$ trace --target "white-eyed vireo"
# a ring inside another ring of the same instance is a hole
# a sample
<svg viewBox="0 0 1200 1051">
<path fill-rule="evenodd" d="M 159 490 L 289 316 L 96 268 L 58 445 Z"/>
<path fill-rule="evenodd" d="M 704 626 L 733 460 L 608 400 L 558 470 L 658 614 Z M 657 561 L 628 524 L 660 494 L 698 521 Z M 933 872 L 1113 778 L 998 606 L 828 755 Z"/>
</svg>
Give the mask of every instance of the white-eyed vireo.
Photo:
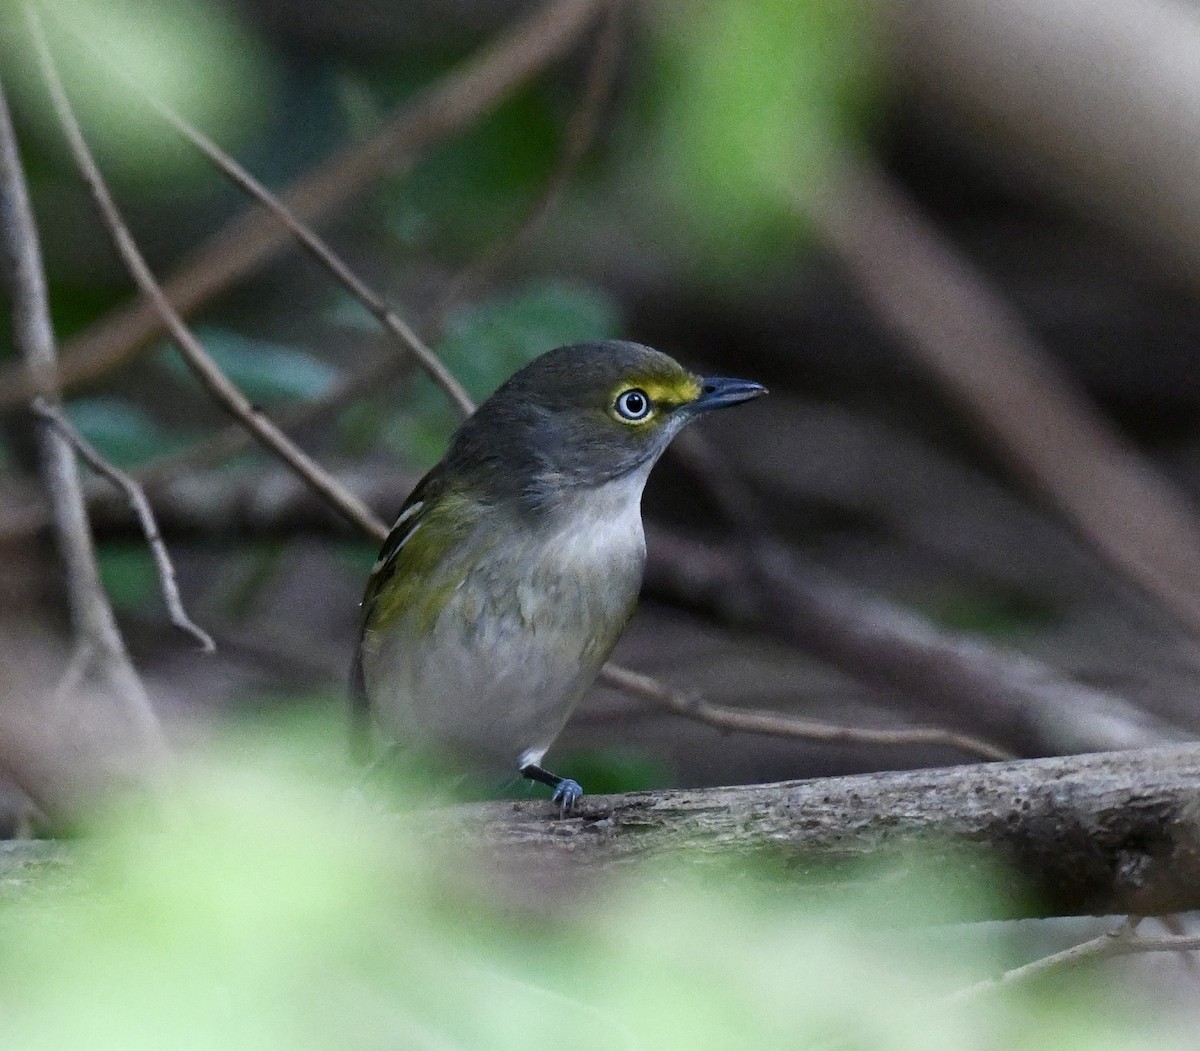
<svg viewBox="0 0 1200 1051">
<path fill-rule="evenodd" d="M 675 434 L 704 411 L 743 402 L 766 392 L 757 382 L 695 376 L 666 355 L 633 342 L 606 341 L 564 347 L 547 352 L 514 374 L 457 430 L 443 459 L 416 486 L 401 511 L 368 581 L 352 678 L 375 726 L 393 743 L 439 753 L 473 772 L 502 778 L 514 771 L 549 786 L 565 814 L 583 792 L 578 782 L 545 771 L 542 759 L 616 643 L 636 604 L 646 555 L 639 503 L 648 474 Z"/>
</svg>

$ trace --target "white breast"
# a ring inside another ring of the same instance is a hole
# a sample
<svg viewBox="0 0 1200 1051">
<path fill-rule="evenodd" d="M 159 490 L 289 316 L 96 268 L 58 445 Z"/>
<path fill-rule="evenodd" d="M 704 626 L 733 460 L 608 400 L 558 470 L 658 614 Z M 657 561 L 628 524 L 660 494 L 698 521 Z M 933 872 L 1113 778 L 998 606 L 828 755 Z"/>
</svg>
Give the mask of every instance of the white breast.
<svg viewBox="0 0 1200 1051">
<path fill-rule="evenodd" d="M 488 524 L 511 530 L 484 561 L 467 576 L 419 647 L 412 646 L 413 633 L 404 629 L 381 637 L 374 691 L 383 721 L 400 738 L 448 748 L 484 768 L 513 771 L 522 758 L 538 763 L 605 660 L 636 600 L 646 551 L 639 504 L 648 468 L 637 477 L 625 477 L 598 489 L 561 495 L 555 502 L 557 527 L 531 529 L 514 518 Z"/>
</svg>

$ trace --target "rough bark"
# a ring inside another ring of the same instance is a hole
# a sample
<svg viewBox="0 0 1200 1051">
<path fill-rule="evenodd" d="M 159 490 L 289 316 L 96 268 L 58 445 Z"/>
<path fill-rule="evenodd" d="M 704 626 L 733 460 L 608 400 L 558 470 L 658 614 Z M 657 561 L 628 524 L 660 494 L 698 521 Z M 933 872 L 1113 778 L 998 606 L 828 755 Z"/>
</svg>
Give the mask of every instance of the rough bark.
<svg viewBox="0 0 1200 1051">
<path fill-rule="evenodd" d="M 1014 900 L 980 904 L 988 915 L 1114 914 L 1161 914 L 1200 908 L 1200 746 L 1188 746 L 725 788 L 634 793 L 607 797 L 584 797 L 572 818 L 560 819 L 551 803 L 542 800 L 471 805 L 460 810 L 455 831 L 468 840 L 480 840 L 498 862 L 571 873 L 659 857 L 738 865 L 764 859 L 797 878 L 814 877 L 824 883 L 862 876 L 863 866 L 894 857 L 920 857 L 923 872 L 986 872 L 991 861 L 1012 867 L 1020 893 Z"/>
</svg>

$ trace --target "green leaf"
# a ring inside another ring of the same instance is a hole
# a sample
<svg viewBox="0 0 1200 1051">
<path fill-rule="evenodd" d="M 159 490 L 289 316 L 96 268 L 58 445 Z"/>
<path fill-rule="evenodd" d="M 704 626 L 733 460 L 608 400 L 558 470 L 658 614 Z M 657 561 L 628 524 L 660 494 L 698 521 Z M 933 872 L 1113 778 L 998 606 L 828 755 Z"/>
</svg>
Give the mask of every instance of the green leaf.
<svg viewBox="0 0 1200 1051">
<path fill-rule="evenodd" d="M 130 401 L 116 398 L 91 398 L 72 401 L 66 407 L 67 414 L 81 435 L 97 448 L 108 460 L 119 466 L 131 466 L 186 444 L 186 437 L 170 435 L 140 406 Z"/>
<path fill-rule="evenodd" d="M 325 393 L 337 380 L 339 373 L 333 366 L 309 353 L 292 347 L 244 336 L 231 330 L 207 327 L 195 330 L 197 336 L 228 378 L 253 401 L 270 404 L 288 400 L 316 398 Z M 168 370 L 177 377 L 190 379 L 190 373 L 178 354 L 170 348 L 162 348 L 160 359 Z"/>
<path fill-rule="evenodd" d="M 157 572 L 150 552 L 143 543 L 105 544 L 98 549 L 98 560 L 102 582 L 115 608 L 122 611 L 142 612 L 158 601 L 158 583 Z"/>
</svg>

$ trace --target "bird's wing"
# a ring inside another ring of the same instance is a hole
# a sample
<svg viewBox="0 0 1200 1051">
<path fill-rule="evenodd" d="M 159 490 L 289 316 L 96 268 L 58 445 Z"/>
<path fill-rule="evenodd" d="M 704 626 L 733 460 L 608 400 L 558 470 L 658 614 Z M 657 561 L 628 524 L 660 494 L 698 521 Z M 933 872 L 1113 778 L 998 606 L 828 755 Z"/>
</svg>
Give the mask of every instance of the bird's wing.
<svg viewBox="0 0 1200 1051">
<path fill-rule="evenodd" d="M 375 608 L 380 589 L 396 573 L 399 556 L 406 542 L 420 526 L 427 503 L 426 495 L 431 477 L 427 474 L 410 493 L 381 549 L 380 554 L 369 576 L 361 606 L 358 637 L 351 665 L 349 686 L 351 750 L 353 758 L 365 762 L 370 755 L 370 710 L 366 693 L 363 663 L 363 640 Z"/>
</svg>

